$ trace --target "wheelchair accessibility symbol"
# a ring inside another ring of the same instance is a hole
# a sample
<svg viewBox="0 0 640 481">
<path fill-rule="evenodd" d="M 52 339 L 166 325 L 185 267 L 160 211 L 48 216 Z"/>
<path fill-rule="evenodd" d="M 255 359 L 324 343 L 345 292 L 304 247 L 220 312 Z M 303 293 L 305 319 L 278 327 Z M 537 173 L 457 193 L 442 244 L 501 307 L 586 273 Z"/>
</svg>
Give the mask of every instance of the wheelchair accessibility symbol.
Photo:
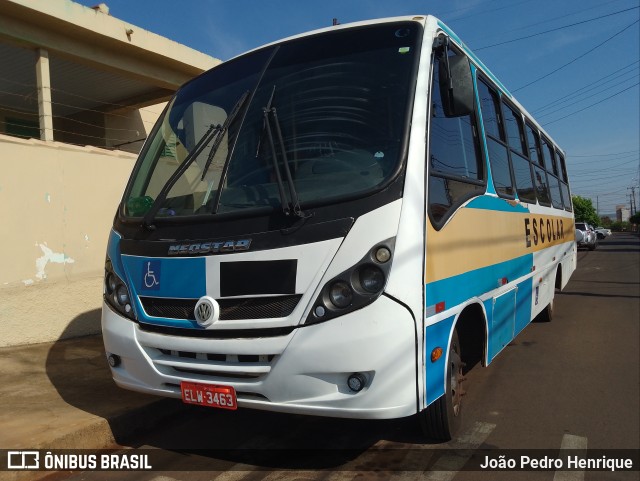
<svg viewBox="0 0 640 481">
<path fill-rule="evenodd" d="M 161 265 L 160 261 L 145 261 L 144 263 L 142 284 L 142 288 L 146 290 L 159 290 L 160 286 L 160 277 Z"/>
</svg>

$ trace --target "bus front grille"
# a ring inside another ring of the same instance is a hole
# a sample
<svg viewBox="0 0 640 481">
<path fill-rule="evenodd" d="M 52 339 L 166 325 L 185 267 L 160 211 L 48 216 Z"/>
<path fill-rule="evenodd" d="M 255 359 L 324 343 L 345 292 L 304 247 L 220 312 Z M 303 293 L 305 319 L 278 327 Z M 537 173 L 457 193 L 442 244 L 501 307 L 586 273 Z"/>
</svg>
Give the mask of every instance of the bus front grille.
<svg viewBox="0 0 640 481">
<path fill-rule="evenodd" d="M 294 310 L 302 295 L 285 295 L 282 296 L 224 299 L 217 299 L 220 306 L 220 321 L 227 321 L 253 319 L 260 319 L 281 318 L 289 316 Z M 169 298 L 139 297 L 143 307 L 148 315 L 154 317 L 176 319 L 195 320 L 194 308 L 199 299 L 179 299 Z"/>
<path fill-rule="evenodd" d="M 238 355 L 203 353 L 176 351 L 146 346 L 143 347 L 156 368 L 164 374 L 178 376 L 185 374 L 189 377 L 195 376 L 194 380 L 234 380 L 257 381 L 269 373 L 276 356 L 271 354 L 257 355 Z"/>
</svg>

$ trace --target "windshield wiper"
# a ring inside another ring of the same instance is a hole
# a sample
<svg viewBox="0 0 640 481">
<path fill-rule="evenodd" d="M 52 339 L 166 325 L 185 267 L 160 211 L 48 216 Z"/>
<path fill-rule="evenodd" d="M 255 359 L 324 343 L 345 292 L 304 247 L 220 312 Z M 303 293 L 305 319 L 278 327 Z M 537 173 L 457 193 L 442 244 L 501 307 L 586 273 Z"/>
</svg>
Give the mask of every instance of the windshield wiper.
<svg viewBox="0 0 640 481">
<path fill-rule="evenodd" d="M 201 181 L 203 181 L 215 155 L 230 125 L 236 117 L 249 96 L 250 91 L 246 91 L 236 103 L 233 108 L 232 111 L 224 122 L 211 150 L 208 155 L 206 163 L 205 163 L 201 177 Z"/>
<path fill-rule="evenodd" d="M 263 132 L 266 131 L 271 151 L 274 169 L 283 211 L 285 215 L 293 215 L 297 217 L 304 218 L 308 217 L 302 210 L 300 206 L 299 200 L 292 177 L 282 133 L 275 106 L 273 106 L 273 101 L 276 89 L 275 84 L 267 105 L 263 109 Z M 287 199 L 284 189 L 284 185 L 280 171 L 277 151 L 276 140 L 277 140 L 282 156 L 286 178 L 289 188 L 289 192 L 291 199 L 291 204 Z M 272 121 L 275 129 L 276 139 L 274 137 L 271 125 Z M 259 141 L 260 141 L 263 135 L 261 135 Z M 260 147 L 258 143 L 258 152 Z"/>
<path fill-rule="evenodd" d="M 184 173 L 201 153 L 209 142 L 214 139 L 214 143 L 207 157 L 201 180 L 203 180 L 208 169 L 224 137 L 224 134 L 239 112 L 249 96 L 250 91 L 246 91 L 235 104 L 232 111 L 223 124 L 211 125 L 192 150 L 168 180 L 163 187 L 149 210 L 145 215 L 142 222 L 143 227 L 152 230 L 156 227 L 152 223 L 165 200 L 170 190 Z"/>
<path fill-rule="evenodd" d="M 172 175 L 166 182 L 143 219 L 142 226 L 152 231 L 155 227 L 152 223 L 161 206 L 164 202 L 168 193 L 175 183 L 183 174 L 204 149 L 211 139 L 221 131 L 222 127 L 220 124 L 216 125 L 211 124 L 209 128 L 196 144 L 191 152 L 187 156 Z"/>
</svg>

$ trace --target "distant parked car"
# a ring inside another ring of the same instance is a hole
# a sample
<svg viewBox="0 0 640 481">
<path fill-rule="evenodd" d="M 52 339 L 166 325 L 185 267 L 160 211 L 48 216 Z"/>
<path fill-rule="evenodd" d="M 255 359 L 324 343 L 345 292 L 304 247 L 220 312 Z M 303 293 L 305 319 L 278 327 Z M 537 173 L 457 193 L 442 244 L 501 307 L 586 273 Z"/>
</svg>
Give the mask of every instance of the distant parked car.
<svg viewBox="0 0 640 481">
<path fill-rule="evenodd" d="M 603 227 L 596 227 L 595 229 L 597 236 L 598 239 L 604 239 L 612 234 L 611 230 Z"/>
<path fill-rule="evenodd" d="M 576 222 L 575 226 L 576 232 L 576 240 L 579 247 L 586 247 L 590 250 L 595 250 L 598 244 L 598 237 L 596 232 L 594 228 L 588 224 L 583 222 Z"/>
</svg>

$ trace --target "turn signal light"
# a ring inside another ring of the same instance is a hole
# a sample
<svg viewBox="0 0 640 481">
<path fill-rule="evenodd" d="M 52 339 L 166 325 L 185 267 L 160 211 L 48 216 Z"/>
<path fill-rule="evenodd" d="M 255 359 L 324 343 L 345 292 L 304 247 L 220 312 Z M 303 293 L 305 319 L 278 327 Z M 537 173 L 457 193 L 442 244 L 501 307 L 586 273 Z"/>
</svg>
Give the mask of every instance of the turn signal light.
<svg viewBox="0 0 640 481">
<path fill-rule="evenodd" d="M 431 362 L 435 362 L 441 357 L 443 353 L 443 349 L 440 347 L 435 347 L 431 353 Z"/>
</svg>

